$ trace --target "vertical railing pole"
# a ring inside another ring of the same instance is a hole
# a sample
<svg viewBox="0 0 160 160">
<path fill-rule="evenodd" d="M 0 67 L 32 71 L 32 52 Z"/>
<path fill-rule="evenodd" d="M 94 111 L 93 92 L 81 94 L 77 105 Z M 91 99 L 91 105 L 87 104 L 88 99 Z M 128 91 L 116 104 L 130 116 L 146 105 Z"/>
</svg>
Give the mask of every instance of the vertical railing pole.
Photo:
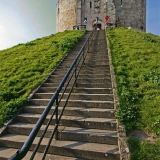
<svg viewBox="0 0 160 160">
<path fill-rule="evenodd" d="M 56 125 L 58 126 L 58 104 L 59 106 L 58 101 L 59 92 L 56 98 Z M 58 127 L 57 128 L 55 135 L 55 140 L 58 140 Z"/>
<path fill-rule="evenodd" d="M 82 52 L 83 60 L 83 65 L 85 60 L 85 56 L 84 53 L 85 53 L 84 49 L 85 51 L 84 47 L 82 51 L 83 53 Z"/>
<path fill-rule="evenodd" d="M 76 60 L 75 67 L 75 71 L 74 69 L 75 75 L 75 82 L 77 80 L 77 62 Z M 77 84 L 75 83 L 75 87 L 77 87 Z"/>
</svg>

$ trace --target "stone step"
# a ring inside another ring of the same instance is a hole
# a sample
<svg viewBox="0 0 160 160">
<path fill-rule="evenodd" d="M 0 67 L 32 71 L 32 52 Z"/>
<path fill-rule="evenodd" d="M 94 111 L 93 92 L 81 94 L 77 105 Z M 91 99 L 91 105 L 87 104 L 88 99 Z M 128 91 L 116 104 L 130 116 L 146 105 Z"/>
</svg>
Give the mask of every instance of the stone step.
<svg viewBox="0 0 160 160">
<path fill-rule="evenodd" d="M 95 93 L 100 94 L 112 94 L 113 92 L 111 88 L 73 88 L 73 93 L 90 93 L 97 94 Z M 55 87 L 42 87 L 36 92 L 39 93 L 53 93 L 55 92 L 57 88 Z M 71 88 L 69 88 L 66 90 L 66 94 L 67 93 L 69 92 Z"/>
<path fill-rule="evenodd" d="M 120 156 L 119 149 L 117 145 L 110 145 L 104 144 L 90 143 L 74 141 L 70 141 L 56 140 L 53 139 L 49 148 L 48 153 L 49 154 L 54 154 L 54 153 L 58 155 L 70 157 L 80 158 L 94 160 L 106 160 L 104 159 L 113 160 L 120 160 Z M 0 145 L 1 147 L 19 149 L 21 146 L 22 148 L 23 143 L 27 140 L 28 136 L 13 134 L 8 134 L 0 138 Z M 49 138 L 44 138 L 38 151 L 39 152 L 43 152 L 49 140 Z M 40 138 L 36 137 L 30 149 L 31 150 L 33 150 L 35 147 L 39 139 Z"/>
<path fill-rule="evenodd" d="M 17 149 L 12 148 L 0 147 L 0 160 L 7 160 L 14 155 L 17 151 Z M 53 159 L 60 160 L 83 160 L 85 159 L 77 158 L 69 157 L 56 155 L 48 154 L 47 153 L 45 160 L 55 160 Z M 42 159 L 43 154 L 38 152 L 35 157 L 34 160 L 38 160 Z M 25 157 L 24 156 L 23 160 L 29 160 L 31 156 L 32 152 L 30 150 Z"/>
<path fill-rule="evenodd" d="M 94 66 L 95 69 L 104 68 L 110 68 L 110 67 L 109 63 L 106 63 L 106 61 L 97 65 L 93 64 L 88 62 L 83 65 L 82 68 L 84 67 L 85 68 L 90 68 L 88 69 L 92 68 L 92 70 Z M 66 63 L 59 65 L 59 68 L 64 68 L 67 66 L 64 66 L 65 64 Z M 68 69 L 70 67 L 69 65 Z"/>
<path fill-rule="evenodd" d="M 109 78 L 104 78 L 98 77 L 100 78 L 78 78 L 77 81 L 79 83 L 111 83 L 111 79 Z M 58 79 L 50 78 L 46 80 L 45 83 L 54 83 L 59 82 L 59 84 L 62 80 L 63 79 Z M 73 80 L 70 81 L 73 82 L 75 80 L 74 77 Z"/>
<path fill-rule="evenodd" d="M 114 104 L 113 101 L 98 101 L 82 100 L 70 100 L 69 98 L 67 105 L 67 106 L 71 107 L 75 107 L 76 105 L 76 107 L 95 108 L 103 108 L 112 109 L 114 108 Z M 47 106 L 48 102 L 49 104 L 50 99 L 30 99 L 30 105 L 36 105 L 43 106 Z M 62 99 L 61 105 L 63 105 L 65 102 L 66 101 Z"/>
<path fill-rule="evenodd" d="M 103 50 L 105 54 L 106 53 L 107 56 L 107 50 L 104 46 L 100 45 L 97 46 L 95 46 L 90 49 L 90 52 L 94 53 L 93 54 L 98 56 L 98 55 L 102 53 Z M 103 59 L 102 58 L 102 60 L 103 60 Z"/>
<path fill-rule="evenodd" d="M 104 65 L 108 66 L 109 65 L 109 61 L 108 60 L 102 61 L 98 60 L 100 61 L 97 61 L 93 60 L 95 61 L 92 60 L 87 62 L 87 59 L 85 62 L 85 65 L 90 66 L 94 66 L 94 65 L 98 67 L 98 66 L 102 65 L 106 66 Z"/>
<path fill-rule="evenodd" d="M 88 78 L 78 78 L 77 81 L 79 83 L 108 83 L 106 84 L 111 83 L 111 79 L 109 78 L 100 78 L 102 77 L 96 78 L 92 78 L 86 77 Z"/>
<path fill-rule="evenodd" d="M 63 115 L 61 120 L 60 125 L 71 127 L 85 128 L 92 129 L 99 129 L 115 131 L 117 128 L 117 124 L 115 119 L 97 118 L 91 118 L 81 117 L 67 116 Z M 24 114 L 20 114 L 16 117 L 15 121 L 17 122 L 28 123 L 35 124 L 38 120 L 40 118 L 41 114 L 25 113 Z M 48 115 L 44 123 L 45 124 L 47 123 L 50 117 L 50 115 Z M 54 117 L 51 123 L 53 126 L 55 123 L 55 117 Z"/>
<path fill-rule="evenodd" d="M 96 66 L 92 65 L 88 65 L 88 63 L 87 63 L 81 67 L 83 68 L 81 69 L 95 70 L 108 69 L 110 68 L 110 65 L 109 64 L 101 65 L 103 64 L 99 65 L 94 65 Z M 67 67 L 63 65 L 59 65 L 57 69 L 66 70 L 70 68 L 70 65 L 67 69 Z"/>
<path fill-rule="evenodd" d="M 87 73 L 81 74 L 81 72 L 78 76 L 78 78 L 87 78 L 85 77 L 90 78 L 94 78 L 92 79 L 97 78 L 103 78 L 110 79 L 111 77 L 110 73 L 108 72 L 107 72 L 103 74 L 97 74 L 99 73 L 93 74 L 85 74 Z"/>
<path fill-rule="evenodd" d="M 87 55 L 87 57 L 98 58 L 96 57 L 101 58 L 102 58 L 102 61 L 104 57 L 108 58 L 108 53 L 107 55 L 106 50 L 104 51 L 99 50 L 98 54 L 99 53 L 98 55 L 96 52 L 93 52 L 92 55 L 90 54 Z"/>
<path fill-rule="evenodd" d="M 103 118 L 113 118 L 113 120 L 115 116 L 114 115 L 114 111 L 113 109 L 109 109 L 93 108 L 86 108 L 70 107 L 66 106 L 64 113 L 64 115 L 71 116 L 75 116 L 79 117 L 84 116 L 84 117 Z M 27 106 L 23 108 L 24 113 L 29 113 L 42 114 L 42 113 L 46 107 L 47 106 Z M 52 113 L 55 108 L 56 107 L 52 107 L 51 112 L 50 110 L 50 114 Z M 59 107 L 59 113 L 61 112 L 62 108 L 63 107 Z"/>
<path fill-rule="evenodd" d="M 102 50 L 100 49 L 99 48 L 96 52 L 92 52 L 91 50 L 91 54 L 87 54 L 86 58 L 87 57 L 86 59 L 91 58 L 101 58 L 103 60 L 105 56 L 107 60 L 108 59 L 108 55 L 107 50 L 100 51 Z M 97 55 L 97 53 L 98 53 L 98 54 Z"/>
<path fill-rule="evenodd" d="M 96 73 L 101 74 L 110 73 L 110 69 L 106 69 L 108 68 L 104 69 L 98 70 L 99 69 L 95 70 L 83 69 L 79 72 L 81 72 L 81 74 L 86 74 L 84 73 L 89 74 L 98 74 Z M 64 70 L 58 69 L 58 67 L 55 71 L 55 73 L 57 73 L 59 75 L 65 75 L 67 73 L 68 69 Z"/>
<path fill-rule="evenodd" d="M 89 70 L 85 69 L 87 70 L 83 69 L 81 70 L 81 74 L 87 73 L 88 74 L 98 74 L 96 73 L 101 74 L 103 74 L 107 72 L 110 73 L 110 69 L 106 69 L 108 68 L 101 70 Z"/>
<path fill-rule="evenodd" d="M 111 88 L 112 87 L 112 83 L 110 82 L 106 83 L 88 83 L 90 84 L 86 83 L 76 83 L 76 87 L 77 87 L 80 88 L 78 87 L 83 88 Z M 59 85 L 59 83 L 44 83 L 43 82 L 42 87 L 58 87 Z M 69 87 L 73 85 L 71 84 L 69 84 Z"/>
<path fill-rule="evenodd" d="M 93 87 L 98 88 L 111 88 L 112 87 L 112 83 L 110 82 L 106 83 L 88 83 L 90 84 L 86 83 L 76 83 L 76 87 L 83 87 L 83 88 L 85 87 L 88 88 L 86 87 L 91 88 L 95 88 Z"/>
<path fill-rule="evenodd" d="M 84 142 L 97 143 L 114 145 L 118 145 L 118 141 L 117 132 L 115 131 L 101 130 L 93 129 L 77 128 L 73 127 L 59 126 L 58 129 L 58 139 L 60 140 L 64 140 L 79 141 Z M 16 123 L 8 126 L 8 133 L 10 134 L 29 135 L 33 128 L 34 128 L 35 124 L 20 123 Z M 45 135 L 46 138 L 49 138 L 51 134 L 54 127 L 54 125 L 50 125 L 48 131 L 47 129 L 47 133 Z M 39 138 L 42 134 L 46 126 L 44 125 L 43 124 L 38 134 L 38 136 Z"/>
<path fill-rule="evenodd" d="M 113 101 L 114 99 L 112 94 L 94 94 L 78 93 L 71 93 L 70 98 L 72 100 L 78 100 L 76 99 L 81 100 L 95 100 L 99 101 L 97 100 L 102 101 Z M 32 98 L 35 99 L 51 99 L 53 95 L 53 93 L 35 93 Z M 63 98 L 64 99 L 66 99 L 68 97 L 68 93 L 64 93 Z M 61 93 L 60 92 L 59 97 L 61 97 Z"/>
<path fill-rule="evenodd" d="M 97 62 L 102 61 L 103 58 L 103 62 L 108 62 L 108 66 L 109 64 L 109 60 L 107 55 L 105 56 L 100 55 L 98 56 L 92 57 L 94 56 L 90 57 L 91 56 L 86 57 L 85 62 L 90 62 L 97 61 L 99 61 Z M 88 64 L 89 63 L 87 63 L 87 64 Z"/>
<path fill-rule="evenodd" d="M 79 73 L 78 78 L 87 78 L 85 77 L 90 78 L 108 78 L 106 79 L 111 78 L 111 76 L 109 72 L 107 72 L 103 74 L 95 73 L 97 74 L 83 74 Z M 63 74 L 57 74 L 55 73 L 51 75 L 50 74 L 49 78 L 53 78 L 57 79 L 62 80 L 64 76 Z"/>
<path fill-rule="evenodd" d="M 81 71 L 85 72 L 83 71 L 90 72 L 94 72 L 92 73 L 97 72 L 98 72 L 98 74 L 106 72 L 110 72 L 110 68 L 108 67 L 99 67 L 101 68 L 97 67 L 98 68 L 94 67 L 94 68 L 83 66 L 81 70 Z M 61 68 L 63 67 L 60 68 L 59 66 L 58 68 L 56 68 L 55 72 L 67 72 L 69 68 L 65 67 Z"/>
<path fill-rule="evenodd" d="M 105 66 L 104 67 L 106 66 L 107 68 L 109 65 L 109 60 L 108 59 L 104 60 L 98 60 L 97 58 L 97 61 L 93 59 L 92 61 L 92 59 L 90 60 L 86 59 L 84 65 L 84 66 L 88 66 L 89 67 L 94 66 L 96 68 L 103 66 L 101 67 Z M 69 68 L 73 62 L 68 60 L 64 60 L 62 64 L 61 62 L 61 65 L 58 66 L 60 66 L 63 67 L 61 66 L 65 67 L 65 66 Z"/>
</svg>

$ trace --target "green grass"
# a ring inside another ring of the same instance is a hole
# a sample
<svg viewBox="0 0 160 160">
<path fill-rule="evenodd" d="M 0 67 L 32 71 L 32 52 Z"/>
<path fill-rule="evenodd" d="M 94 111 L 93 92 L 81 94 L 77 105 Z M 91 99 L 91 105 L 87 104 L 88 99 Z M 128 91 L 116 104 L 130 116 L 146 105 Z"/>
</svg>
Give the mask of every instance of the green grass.
<svg viewBox="0 0 160 160">
<path fill-rule="evenodd" d="M 112 29 L 107 31 L 108 38 L 109 38 L 112 60 L 116 77 L 117 92 L 119 99 L 119 104 L 117 107 L 116 115 L 120 122 L 124 125 L 127 132 L 137 128 L 154 135 L 157 139 L 160 135 L 160 60 L 160 37 L 154 35 L 123 28 L 118 28 L 116 29 Z M 158 160 L 160 156 L 160 150 L 154 150 L 155 146 L 160 148 L 160 143 L 156 142 L 155 144 L 148 142 L 139 142 L 139 148 L 137 147 L 132 155 L 132 159 L 136 159 L 137 157 L 141 157 L 140 159 L 151 160 L 150 156 L 155 154 L 154 159 Z M 152 153 L 148 152 L 151 148 Z M 144 152 L 142 157 L 140 155 Z M 129 141 L 131 143 L 133 139 Z M 134 158 L 136 154 L 136 158 Z"/>
<path fill-rule="evenodd" d="M 133 137 L 129 137 L 127 141 L 128 141 L 129 146 L 131 154 L 131 160 L 160 160 L 160 140 L 155 141 L 157 142 L 152 143 L 145 141 L 139 141 L 137 138 Z"/>
<path fill-rule="evenodd" d="M 2 126 L 5 121 L 9 119 L 27 102 L 27 98 L 34 88 L 36 88 L 45 78 L 48 74 L 57 64 L 64 56 L 68 52 L 70 51 L 79 40 L 86 31 L 66 31 L 59 33 L 55 34 L 34 40 L 25 44 L 20 44 L 9 49 L 4 50 L 0 51 L 0 109 L 0 125 Z"/>
</svg>

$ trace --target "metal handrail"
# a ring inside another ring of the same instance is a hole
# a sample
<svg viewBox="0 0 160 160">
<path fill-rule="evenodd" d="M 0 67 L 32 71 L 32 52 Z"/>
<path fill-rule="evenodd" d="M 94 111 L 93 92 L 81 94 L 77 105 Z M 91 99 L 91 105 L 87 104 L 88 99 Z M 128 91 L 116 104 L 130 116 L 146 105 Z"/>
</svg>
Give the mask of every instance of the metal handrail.
<svg viewBox="0 0 160 160">
<path fill-rule="evenodd" d="M 81 49 L 65 75 L 55 92 L 47 106 L 43 112 L 41 116 L 37 122 L 35 126 L 32 130 L 28 138 L 20 150 L 19 150 L 8 160 L 20 160 L 24 158 L 28 152 L 41 127 L 45 120 L 47 116 L 54 104 L 55 102 L 55 109 L 54 109 L 50 118 L 39 140 L 39 141 L 32 154 L 30 160 L 34 159 L 34 157 L 45 135 L 50 124 L 53 119 L 54 115 L 56 117 L 55 119 L 56 121 L 55 126 L 52 132 L 51 136 L 47 145 L 44 152 L 42 159 L 45 159 L 48 149 L 53 138 L 55 135 L 55 139 L 58 139 L 58 134 L 57 136 L 58 130 L 58 126 L 64 111 L 67 103 L 72 91 L 74 86 L 76 85 L 76 81 L 81 68 L 83 66 L 85 59 L 86 56 L 89 49 L 89 46 L 91 42 L 93 37 L 94 32 L 93 30 L 91 34 Z M 69 85 L 72 79 L 74 79 L 74 80 L 67 98 L 64 104 L 61 112 L 59 116 L 58 115 L 58 108 L 61 101 L 67 88 Z M 59 97 L 60 93 L 63 90 L 61 97 Z M 68 79 L 68 83 L 67 81 Z"/>
</svg>

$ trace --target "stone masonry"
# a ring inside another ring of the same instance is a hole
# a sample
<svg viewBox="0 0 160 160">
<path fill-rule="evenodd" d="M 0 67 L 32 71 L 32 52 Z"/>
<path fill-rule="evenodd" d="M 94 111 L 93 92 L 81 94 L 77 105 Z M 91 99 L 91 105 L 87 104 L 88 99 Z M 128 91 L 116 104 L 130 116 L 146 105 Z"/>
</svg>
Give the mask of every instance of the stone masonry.
<svg viewBox="0 0 160 160">
<path fill-rule="evenodd" d="M 76 0 L 60 0 L 57 5 L 57 25 L 56 23 L 57 28 L 57 32 L 60 32 L 66 30 L 72 30 L 74 25 L 76 25 L 76 11 L 77 5 L 76 7 L 77 3 Z"/>
<path fill-rule="evenodd" d="M 106 22 L 104 17 L 109 16 L 109 22 L 113 27 L 117 26 L 118 27 L 131 27 L 140 30 L 145 31 L 146 29 L 146 0 L 59 0 L 57 4 L 57 32 L 60 32 L 66 30 L 72 30 L 74 25 L 86 25 L 86 29 L 88 30 L 92 30 L 96 24 L 99 24 L 100 28 L 103 29 L 106 27 Z M 84 22 L 85 19 L 87 19 L 87 23 Z M 98 17 L 98 21 L 96 21 L 96 17 Z"/>
</svg>

